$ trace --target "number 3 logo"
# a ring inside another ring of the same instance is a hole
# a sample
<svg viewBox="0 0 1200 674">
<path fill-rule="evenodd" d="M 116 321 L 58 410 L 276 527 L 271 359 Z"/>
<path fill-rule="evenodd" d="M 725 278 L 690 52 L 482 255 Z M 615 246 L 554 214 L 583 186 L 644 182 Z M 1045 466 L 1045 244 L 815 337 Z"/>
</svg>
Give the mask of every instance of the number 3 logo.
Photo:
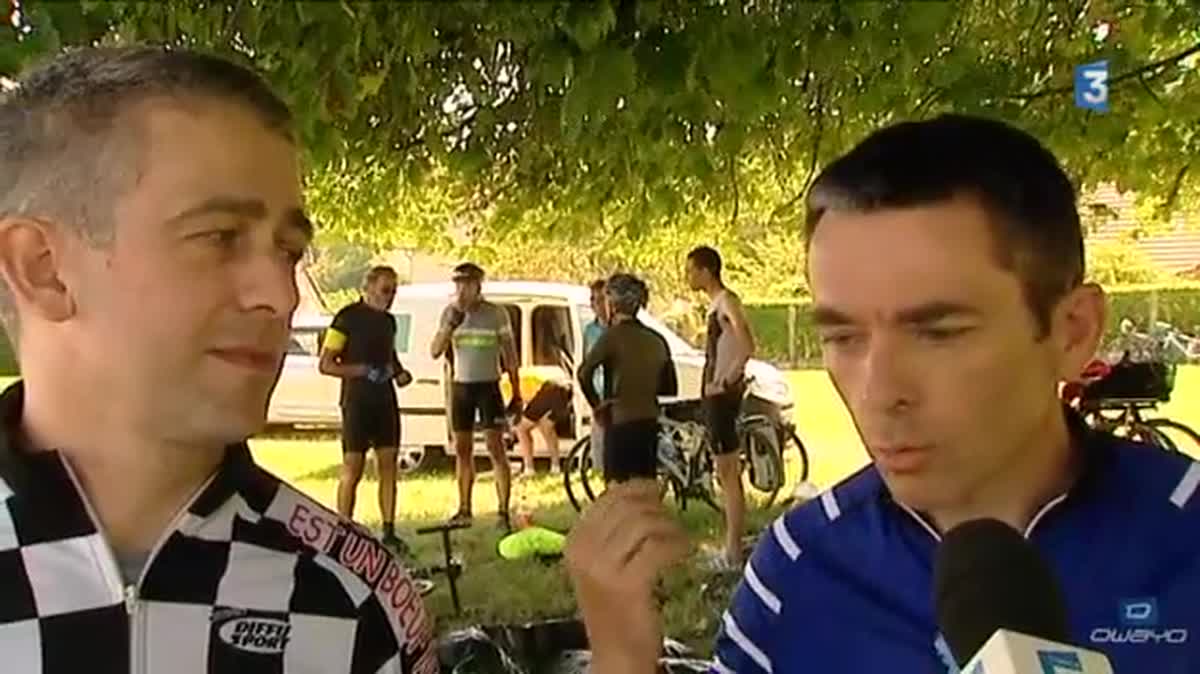
<svg viewBox="0 0 1200 674">
<path fill-rule="evenodd" d="M 1109 88 L 1108 81 L 1109 77 L 1108 62 L 1104 60 L 1078 66 L 1075 71 L 1075 100 L 1077 107 L 1097 112 L 1108 112 Z"/>
</svg>

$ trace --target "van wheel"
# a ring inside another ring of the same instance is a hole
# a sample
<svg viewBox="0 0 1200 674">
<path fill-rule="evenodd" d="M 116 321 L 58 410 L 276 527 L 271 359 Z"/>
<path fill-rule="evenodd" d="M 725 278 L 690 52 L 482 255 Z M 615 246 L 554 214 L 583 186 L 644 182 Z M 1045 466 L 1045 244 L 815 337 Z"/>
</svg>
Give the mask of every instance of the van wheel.
<svg viewBox="0 0 1200 674">
<path fill-rule="evenodd" d="M 398 454 L 397 467 L 398 473 L 403 475 L 434 470 L 445 460 L 446 456 L 441 447 L 431 446 L 410 445 L 401 447 Z"/>
</svg>

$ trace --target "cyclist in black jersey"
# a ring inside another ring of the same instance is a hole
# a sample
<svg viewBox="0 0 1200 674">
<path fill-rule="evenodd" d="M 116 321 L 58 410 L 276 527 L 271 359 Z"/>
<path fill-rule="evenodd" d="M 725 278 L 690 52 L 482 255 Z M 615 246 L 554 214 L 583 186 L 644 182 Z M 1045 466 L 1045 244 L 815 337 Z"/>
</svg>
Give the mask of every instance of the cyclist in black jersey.
<svg viewBox="0 0 1200 674">
<path fill-rule="evenodd" d="M 394 269 L 388 266 L 375 266 L 366 273 L 361 300 L 340 309 L 324 336 L 319 367 L 323 374 L 341 379 L 340 403 L 343 421 L 342 434 L 343 461 L 338 486 L 338 511 L 345 518 L 353 519 L 357 488 L 363 474 L 366 451 L 375 449 L 379 486 L 378 494 L 384 543 L 404 552 L 408 547 L 395 535 L 396 485 L 397 456 L 400 439 L 400 423 L 395 385 L 405 386 L 411 381 L 411 375 L 402 367 L 395 351 L 396 322 L 390 310 L 397 288 L 398 277 Z"/>
<path fill-rule="evenodd" d="M 588 353 L 579 369 L 578 380 L 584 395 L 593 409 L 593 417 L 604 430 L 604 474 L 606 482 L 622 482 L 638 478 L 655 479 L 657 474 L 658 396 L 677 395 L 677 379 L 669 347 L 664 338 L 636 318 L 649 299 L 645 283 L 630 274 L 615 274 L 605 285 L 611 324 Z M 595 387 L 594 373 L 602 365 L 604 369 L 604 397 Z"/>
</svg>

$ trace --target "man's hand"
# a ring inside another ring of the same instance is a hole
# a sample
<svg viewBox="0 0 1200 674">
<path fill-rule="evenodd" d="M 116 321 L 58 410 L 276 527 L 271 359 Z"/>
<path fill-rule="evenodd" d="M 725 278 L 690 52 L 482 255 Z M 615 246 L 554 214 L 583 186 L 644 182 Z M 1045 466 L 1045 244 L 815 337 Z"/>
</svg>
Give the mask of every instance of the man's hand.
<svg viewBox="0 0 1200 674">
<path fill-rule="evenodd" d="M 365 364 L 350 364 L 343 366 L 348 377 L 351 378 L 364 378 L 368 376 L 371 368 Z"/>
<path fill-rule="evenodd" d="M 707 398 L 716 396 L 722 394 L 725 390 L 724 382 L 715 381 L 713 382 L 705 382 L 702 388 L 702 396 Z"/>
<path fill-rule="evenodd" d="M 453 330 L 460 326 L 465 319 L 466 313 L 456 304 L 452 304 L 447 307 L 445 318 L 443 325 L 443 329 Z"/>
<path fill-rule="evenodd" d="M 689 550 L 685 531 L 663 506 L 658 483 L 653 480 L 636 480 L 612 486 L 587 510 L 568 536 L 565 557 L 593 654 L 591 669 L 592 674 L 651 674 L 656 672 L 663 641 L 662 621 L 653 593 L 656 582 L 667 568 L 685 558 Z"/>
<path fill-rule="evenodd" d="M 511 416 L 518 417 L 524 412 L 524 403 L 520 395 L 513 395 L 511 398 L 509 403 L 506 408 L 506 413 Z"/>
</svg>

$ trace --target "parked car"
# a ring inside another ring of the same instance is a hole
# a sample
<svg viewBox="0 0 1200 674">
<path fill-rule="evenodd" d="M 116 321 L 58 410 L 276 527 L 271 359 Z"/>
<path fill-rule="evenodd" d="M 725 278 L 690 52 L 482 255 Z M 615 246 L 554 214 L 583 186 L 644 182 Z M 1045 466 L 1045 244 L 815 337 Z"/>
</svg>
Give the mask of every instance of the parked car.
<svg viewBox="0 0 1200 674">
<path fill-rule="evenodd" d="M 399 287 L 392 310 L 397 322 L 396 351 L 403 365 L 413 373 L 413 383 L 399 392 L 398 401 L 402 416 L 401 465 L 405 471 L 422 468 L 446 455 L 450 436 L 447 414 L 448 368 L 444 360 L 431 358 L 428 350 L 442 311 L 455 291 L 451 283 L 430 283 Z M 549 325 L 573 347 L 573 363 L 582 362 L 582 330 L 594 317 L 590 304 L 590 292 L 587 286 L 536 282 L 498 281 L 484 283 L 484 297 L 509 311 L 523 368 L 554 365 L 537 361 L 543 349 L 536 348 L 548 335 L 543 334 Z M 339 381 L 317 371 L 322 335 L 333 317 L 311 313 L 294 317 L 291 344 L 268 413 L 268 423 L 275 426 L 336 429 L 341 425 L 338 404 Z M 639 318 L 665 337 L 673 356 L 679 383 L 679 399 L 698 399 L 705 355 L 647 312 Z M 777 402 L 784 413 L 790 415 L 793 402 L 785 375 L 769 363 L 753 360 L 747 366 L 756 395 Z M 576 390 L 571 418 L 558 427 L 564 455 L 571 441 L 588 433 L 591 425 L 590 411 L 581 393 Z M 545 455 L 545 447 L 539 434 L 534 434 L 536 455 Z M 476 441 L 476 454 L 486 455 L 481 436 Z"/>
</svg>

